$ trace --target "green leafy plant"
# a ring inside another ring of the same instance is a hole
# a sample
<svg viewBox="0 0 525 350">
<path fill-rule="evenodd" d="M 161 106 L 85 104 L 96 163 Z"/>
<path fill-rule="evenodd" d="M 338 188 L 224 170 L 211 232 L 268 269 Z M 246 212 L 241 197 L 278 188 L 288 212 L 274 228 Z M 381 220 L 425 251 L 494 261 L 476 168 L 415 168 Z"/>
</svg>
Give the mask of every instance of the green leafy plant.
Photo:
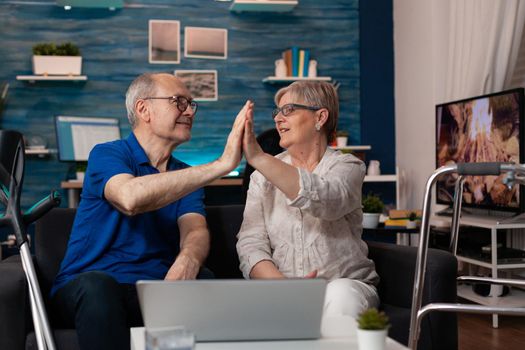
<svg viewBox="0 0 525 350">
<path fill-rule="evenodd" d="M 77 163 L 76 164 L 75 171 L 78 172 L 85 172 L 87 168 L 87 162 L 79 162 Z"/>
<path fill-rule="evenodd" d="M 80 56 L 80 52 L 79 48 L 75 45 L 69 42 L 63 44 L 57 45 L 54 43 L 42 43 L 35 45 L 32 49 L 34 55 L 53 56 Z"/>
<path fill-rule="evenodd" d="M 371 308 L 366 310 L 359 315 L 357 319 L 359 329 L 368 330 L 381 330 L 386 329 L 390 326 L 388 317 L 383 311 L 379 311 L 375 308 Z"/>
<path fill-rule="evenodd" d="M 374 194 L 370 193 L 364 197 L 362 201 L 363 208 L 363 212 L 368 213 L 382 213 L 384 208 L 384 204 L 380 197 Z"/>
</svg>

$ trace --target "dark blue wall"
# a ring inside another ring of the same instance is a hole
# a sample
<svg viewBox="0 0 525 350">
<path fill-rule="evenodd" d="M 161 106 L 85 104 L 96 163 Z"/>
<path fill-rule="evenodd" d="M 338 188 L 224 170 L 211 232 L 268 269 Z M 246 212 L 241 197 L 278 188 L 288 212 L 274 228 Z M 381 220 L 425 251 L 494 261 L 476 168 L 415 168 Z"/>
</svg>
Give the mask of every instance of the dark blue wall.
<svg viewBox="0 0 525 350">
<path fill-rule="evenodd" d="M 361 143 L 372 145 L 372 149 L 367 155 L 368 159 L 380 159 L 383 173 L 393 173 L 395 169 L 395 146 L 394 71 L 393 24 L 393 15 L 392 0 L 376 0 L 374 1 L 361 1 L 359 6 L 360 18 L 360 75 L 361 83 L 360 87 L 361 123 Z"/>
<path fill-rule="evenodd" d="M 361 130 L 360 119 L 360 84 L 367 83 L 364 79 L 360 81 L 359 52 L 359 0 L 301 0 L 299 6 L 291 13 L 230 13 L 227 2 L 185 0 L 173 1 L 164 0 L 132 2 L 146 6 L 127 7 L 116 11 L 85 9 L 75 9 L 68 11 L 53 5 L 53 1 L 10 1 L 2 0 L 0 4 L 0 29 L 2 36 L 0 74 L 0 81 L 8 81 L 11 86 L 6 107 L 0 124 L 1 128 L 18 130 L 28 135 L 42 135 L 51 147 L 56 147 L 53 119 L 54 115 L 113 116 L 120 118 L 123 137 L 129 133 L 124 105 L 124 94 L 131 80 L 139 74 L 148 71 L 172 71 L 176 69 L 217 69 L 219 76 L 219 102 L 201 102 L 191 141 L 176 151 L 177 156 L 193 165 L 206 162 L 219 157 L 232 121 L 245 99 L 250 98 L 256 102 L 256 132 L 273 126 L 270 115 L 277 86 L 264 85 L 261 81 L 265 76 L 273 75 L 274 63 L 282 51 L 293 45 L 311 49 L 312 57 L 319 61 L 319 75 L 331 76 L 340 82 L 341 115 L 340 128 L 350 130 L 350 142 L 354 144 L 369 143 L 379 152 L 377 141 Z M 210 60 L 183 58 L 179 65 L 154 65 L 148 63 L 148 19 L 169 19 L 181 21 L 181 46 L 183 50 L 183 27 L 198 26 L 228 28 L 229 44 L 228 60 Z M 31 74 L 31 48 L 35 43 L 72 41 L 80 47 L 84 60 L 83 73 L 89 77 L 86 83 L 49 82 L 30 84 L 15 80 L 16 75 Z M 47 193 L 50 188 L 57 188 L 66 175 L 69 164 L 60 163 L 55 156 L 43 159 L 31 159 L 27 160 L 24 206 Z M 375 111 L 364 111 L 378 118 L 393 118 L 384 113 L 375 115 Z M 378 96 L 364 96 L 365 103 Z M 367 57 L 361 56 L 361 60 L 370 65 Z M 364 0 L 362 7 L 369 8 Z"/>
<path fill-rule="evenodd" d="M 366 153 L 367 160 L 376 159 L 381 161 L 381 171 L 385 174 L 395 174 L 395 122 L 394 91 L 394 59 L 393 36 L 393 7 L 392 0 L 375 0 L 373 1 L 361 1 L 359 7 L 360 57 L 360 99 L 361 143 L 373 146 L 372 150 Z M 395 186 L 391 184 L 365 184 L 364 192 L 372 191 L 380 194 L 389 203 L 393 203 L 395 199 Z"/>
</svg>

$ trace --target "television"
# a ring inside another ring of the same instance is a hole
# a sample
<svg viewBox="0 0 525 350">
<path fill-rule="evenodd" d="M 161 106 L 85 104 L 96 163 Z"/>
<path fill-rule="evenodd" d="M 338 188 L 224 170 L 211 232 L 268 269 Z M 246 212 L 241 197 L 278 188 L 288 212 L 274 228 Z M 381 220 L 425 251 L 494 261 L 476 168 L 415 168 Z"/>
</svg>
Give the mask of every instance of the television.
<svg viewBox="0 0 525 350">
<path fill-rule="evenodd" d="M 458 163 L 489 162 L 500 162 L 523 163 L 525 158 L 524 145 L 524 92 L 523 87 L 496 93 L 436 105 L 436 167 Z M 463 207 L 468 207 L 498 211 L 523 212 L 525 201 L 519 201 L 523 196 L 523 191 L 518 184 L 509 190 L 502 180 L 506 174 L 498 176 L 466 176 L 462 196 Z M 452 206 L 457 174 L 442 175 L 436 184 L 437 196 L 437 203 Z"/>
<path fill-rule="evenodd" d="M 96 144 L 120 139 L 119 119 L 115 118 L 91 117 L 67 116 L 55 116 L 55 123 L 58 151 L 58 156 L 60 161 L 87 161 L 90 152 Z"/>
</svg>

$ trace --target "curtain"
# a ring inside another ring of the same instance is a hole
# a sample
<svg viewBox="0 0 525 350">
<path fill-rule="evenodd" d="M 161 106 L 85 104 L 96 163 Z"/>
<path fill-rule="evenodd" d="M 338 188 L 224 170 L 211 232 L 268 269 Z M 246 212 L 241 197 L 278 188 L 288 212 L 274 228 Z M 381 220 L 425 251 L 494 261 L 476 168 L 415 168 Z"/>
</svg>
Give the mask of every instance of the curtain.
<svg viewBox="0 0 525 350">
<path fill-rule="evenodd" d="M 510 85 L 520 46 L 525 20 L 525 1 L 515 0 L 441 0 L 433 2 L 433 12 L 442 19 L 436 21 L 433 27 L 433 36 L 435 40 L 435 94 L 436 102 L 444 102 L 499 91 Z"/>
</svg>

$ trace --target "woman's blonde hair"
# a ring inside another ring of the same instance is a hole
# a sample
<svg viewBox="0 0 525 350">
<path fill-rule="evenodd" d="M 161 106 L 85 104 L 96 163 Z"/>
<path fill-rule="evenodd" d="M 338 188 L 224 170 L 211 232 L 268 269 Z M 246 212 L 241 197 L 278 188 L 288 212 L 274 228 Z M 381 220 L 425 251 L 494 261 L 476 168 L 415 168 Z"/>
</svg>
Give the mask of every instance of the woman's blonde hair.
<svg viewBox="0 0 525 350">
<path fill-rule="evenodd" d="M 277 107 L 281 98 L 287 93 L 289 93 L 293 99 L 300 103 L 310 106 L 322 107 L 327 109 L 329 113 L 327 121 L 323 126 L 324 131 L 325 131 L 328 143 L 331 143 L 335 138 L 335 131 L 338 123 L 339 107 L 338 95 L 332 84 L 326 82 L 312 81 L 297 81 L 281 89 L 276 94 L 274 100 Z"/>
</svg>

